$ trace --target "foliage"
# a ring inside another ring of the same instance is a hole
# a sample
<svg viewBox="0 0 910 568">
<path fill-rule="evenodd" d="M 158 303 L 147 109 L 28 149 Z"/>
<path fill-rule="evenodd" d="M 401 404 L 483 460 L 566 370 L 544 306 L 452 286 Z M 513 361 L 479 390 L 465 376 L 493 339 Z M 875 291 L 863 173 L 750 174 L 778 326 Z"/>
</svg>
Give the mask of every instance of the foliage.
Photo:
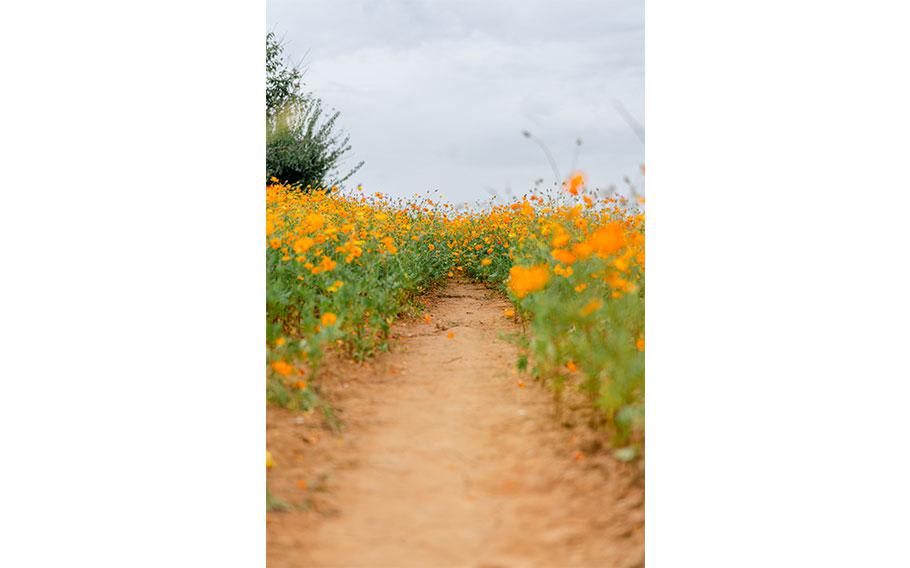
<svg viewBox="0 0 910 568">
<path fill-rule="evenodd" d="M 276 38 L 274 32 L 268 32 L 266 39 L 266 108 L 267 116 L 273 116 L 281 109 L 301 98 L 301 82 L 302 76 L 300 71 L 296 66 L 288 65 L 283 57 L 283 47 Z"/>
<path fill-rule="evenodd" d="M 336 111 L 325 117 L 323 112 L 321 100 L 311 94 L 302 92 L 302 74 L 297 67 L 286 62 L 283 47 L 271 31 L 266 38 L 266 179 L 274 177 L 305 190 L 320 185 L 329 186 L 343 183 L 362 167 L 362 161 L 342 174 L 340 170 L 343 156 L 351 150 L 348 136 L 337 133 L 335 126 L 340 113 Z"/>
</svg>

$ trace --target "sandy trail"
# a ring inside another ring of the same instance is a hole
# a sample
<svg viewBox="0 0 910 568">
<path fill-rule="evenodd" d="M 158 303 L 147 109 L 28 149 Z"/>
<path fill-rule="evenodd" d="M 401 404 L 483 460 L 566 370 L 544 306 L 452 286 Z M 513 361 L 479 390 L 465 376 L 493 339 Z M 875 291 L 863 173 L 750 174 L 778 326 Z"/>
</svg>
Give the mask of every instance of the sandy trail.
<svg viewBox="0 0 910 568">
<path fill-rule="evenodd" d="M 380 355 L 368 367 L 345 366 L 333 372 L 346 427 L 342 435 L 333 435 L 281 409 L 269 409 L 269 443 L 278 463 L 269 476 L 273 494 L 292 502 L 310 498 L 310 510 L 268 513 L 268 566 L 274 567 L 578 567 L 639 566 L 643 563 L 643 482 L 634 467 L 613 461 L 605 451 L 578 454 L 584 426 L 554 418 L 552 401 L 546 390 L 515 373 L 516 348 L 499 337 L 516 329 L 501 313 L 509 304 L 495 293 L 469 282 L 455 282 L 429 299 L 430 324 L 417 320 L 396 325 L 391 353 Z M 306 489 L 294 484 L 309 479 Z"/>
</svg>

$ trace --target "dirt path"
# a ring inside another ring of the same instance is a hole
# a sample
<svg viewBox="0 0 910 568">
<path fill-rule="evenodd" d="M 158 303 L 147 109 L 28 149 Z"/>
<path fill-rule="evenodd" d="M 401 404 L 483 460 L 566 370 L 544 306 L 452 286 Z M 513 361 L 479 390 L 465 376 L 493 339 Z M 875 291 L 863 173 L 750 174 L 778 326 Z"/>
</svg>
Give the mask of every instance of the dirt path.
<svg viewBox="0 0 910 568">
<path fill-rule="evenodd" d="M 515 373 L 516 348 L 499 338 L 501 332 L 515 331 L 514 324 L 501 315 L 508 302 L 479 285 L 455 281 L 429 301 L 430 324 L 418 319 L 397 325 L 392 350 L 365 367 L 342 364 L 335 370 L 333 388 L 346 426 L 342 436 L 321 429 L 311 420 L 277 409 L 269 409 L 269 446 L 277 460 L 269 478 L 273 494 L 290 502 L 307 504 L 309 510 L 268 513 L 268 566 L 273 567 L 493 567 L 640 566 L 643 561 L 643 483 L 636 467 L 618 463 L 596 447 L 601 443 L 570 417 L 556 421 L 548 391 Z"/>
</svg>

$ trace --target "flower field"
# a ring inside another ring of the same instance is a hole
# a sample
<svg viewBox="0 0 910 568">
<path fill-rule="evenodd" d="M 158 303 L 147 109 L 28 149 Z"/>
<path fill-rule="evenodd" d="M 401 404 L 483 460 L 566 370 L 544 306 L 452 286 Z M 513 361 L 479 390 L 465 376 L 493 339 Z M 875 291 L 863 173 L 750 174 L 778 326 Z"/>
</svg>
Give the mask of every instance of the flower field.
<svg viewBox="0 0 910 568">
<path fill-rule="evenodd" d="M 621 197 L 599 197 L 585 188 L 583 175 L 575 174 L 556 195 L 530 195 L 508 204 L 474 210 L 462 209 L 424 197 L 403 200 L 357 190 L 304 192 L 278 183 L 267 186 L 267 279 L 268 401 L 282 406 L 305 409 L 320 404 L 314 384 L 326 350 L 335 348 L 358 360 L 386 348 L 390 325 L 400 313 L 416 313 L 415 300 L 425 291 L 449 278 L 469 278 L 502 290 L 514 304 L 502 316 L 520 321 L 525 333 L 515 338 L 521 353 L 516 365 L 551 390 L 558 402 L 569 388 L 579 390 L 589 402 L 596 425 L 612 432 L 614 445 L 634 454 L 644 441 L 644 216 L 641 204 Z"/>
</svg>

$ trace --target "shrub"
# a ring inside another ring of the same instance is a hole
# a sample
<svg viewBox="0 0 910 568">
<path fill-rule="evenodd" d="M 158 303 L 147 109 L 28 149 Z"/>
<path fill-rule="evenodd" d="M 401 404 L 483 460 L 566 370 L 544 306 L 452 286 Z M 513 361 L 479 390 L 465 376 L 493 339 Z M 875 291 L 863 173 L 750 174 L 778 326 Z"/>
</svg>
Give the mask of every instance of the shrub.
<svg viewBox="0 0 910 568">
<path fill-rule="evenodd" d="M 342 174 L 341 167 L 342 157 L 351 150 L 348 136 L 336 132 L 336 123 L 340 113 L 336 111 L 325 117 L 320 99 L 302 90 L 302 75 L 297 66 L 289 64 L 284 57 L 284 47 L 271 31 L 266 38 L 266 179 L 275 178 L 304 190 L 309 187 L 341 185 L 363 166 L 362 161 Z"/>
</svg>

